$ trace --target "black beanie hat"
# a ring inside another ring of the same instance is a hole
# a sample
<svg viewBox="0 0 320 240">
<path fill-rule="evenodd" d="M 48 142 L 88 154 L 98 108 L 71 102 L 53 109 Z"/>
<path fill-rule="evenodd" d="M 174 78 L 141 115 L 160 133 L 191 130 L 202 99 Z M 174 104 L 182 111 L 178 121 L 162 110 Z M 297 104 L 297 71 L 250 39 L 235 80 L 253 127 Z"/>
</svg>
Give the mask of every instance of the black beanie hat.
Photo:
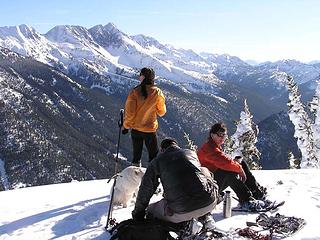
<svg viewBox="0 0 320 240">
<path fill-rule="evenodd" d="M 174 145 L 178 145 L 178 143 L 176 139 L 172 138 L 164 138 L 166 139 L 162 140 L 161 145 L 160 143 L 161 149 L 166 149 L 171 146 Z"/>
</svg>

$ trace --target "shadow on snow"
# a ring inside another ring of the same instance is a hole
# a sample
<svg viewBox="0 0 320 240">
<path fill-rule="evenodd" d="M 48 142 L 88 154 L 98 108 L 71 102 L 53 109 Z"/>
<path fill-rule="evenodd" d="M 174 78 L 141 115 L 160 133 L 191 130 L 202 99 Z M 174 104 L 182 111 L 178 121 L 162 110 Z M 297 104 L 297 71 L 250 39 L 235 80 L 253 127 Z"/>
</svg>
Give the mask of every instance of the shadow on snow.
<svg viewBox="0 0 320 240">
<path fill-rule="evenodd" d="M 68 214 L 68 216 L 61 220 L 57 221 L 55 225 L 51 228 L 55 236 L 50 239 L 54 239 L 66 235 L 79 232 L 84 230 L 88 230 L 99 227 L 104 228 L 103 223 L 101 226 L 100 221 L 101 217 L 107 213 L 109 204 L 108 205 L 109 201 L 105 201 L 99 202 L 92 204 L 89 203 L 93 201 L 98 201 L 106 198 L 108 196 L 104 196 L 98 198 L 90 199 L 66 206 L 48 211 L 40 213 L 17 220 L 0 226 L 0 234 L 9 234 L 17 230 L 25 228 L 33 225 L 44 220 L 56 217 L 60 215 Z M 103 233 L 100 237 L 94 238 L 97 240 L 102 239 L 106 239 L 107 233 Z"/>
</svg>

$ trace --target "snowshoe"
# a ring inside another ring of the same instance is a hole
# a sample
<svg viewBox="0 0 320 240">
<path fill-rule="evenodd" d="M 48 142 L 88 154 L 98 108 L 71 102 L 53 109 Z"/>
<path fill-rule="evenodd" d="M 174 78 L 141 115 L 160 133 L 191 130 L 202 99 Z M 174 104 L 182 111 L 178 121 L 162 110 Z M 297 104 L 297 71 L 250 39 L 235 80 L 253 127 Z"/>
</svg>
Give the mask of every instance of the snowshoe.
<svg viewBox="0 0 320 240">
<path fill-rule="evenodd" d="M 282 236 L 287 237 L 291 236 L 297 232 L 306 225 L 306 221 L 304 219 L 295 217 L 290 217 L 282 215 L 278 213 L 274 216 L 268 216 L 267 214 L 263 213 L 257 217 L 256 222 L 257 226 L 261 227 L 261 228 L 269 230 L 272 234 L 278 234 Z"/>
<path fill-rule="evenodd" d="M 283 205 L 284 205 L 285 201 L 278 202 L 276 201 L 271 202 L 273 201 L 266 200 L 266 201 L 257 200 L 255 201 L 249 201 L 249 202 L 238 206 L 232 209 L 232 211 L 245 212 L 250 212 L 255 213 L 272 211 L 276 210 L 279 207 Z"/>
</svg>

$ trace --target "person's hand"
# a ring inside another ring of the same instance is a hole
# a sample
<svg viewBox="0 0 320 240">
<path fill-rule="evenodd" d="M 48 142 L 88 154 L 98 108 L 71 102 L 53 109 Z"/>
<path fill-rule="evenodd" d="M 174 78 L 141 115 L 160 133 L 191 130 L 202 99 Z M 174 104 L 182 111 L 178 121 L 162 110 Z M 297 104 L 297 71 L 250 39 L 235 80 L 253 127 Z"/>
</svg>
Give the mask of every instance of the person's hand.
<svg viewBox="0 0 320 240">
<path fill-rule="evenodd" d="M 247 177 L 244 171 L 243 172 L 243 168 L 239 174 L 240 179 L 242 182 L 246 182 Z"/>
<path fill-rule="evenodd" d="M 122 134 L 125 135 L 130 131 L 128 129 L 124 128 L 123 127 Z"/>
<path fill-rule="evenodd" d="M 239 163 L 243 162 L 242 161 L 242 156 L 237 156 L 233 159 Z"/>
</svg>

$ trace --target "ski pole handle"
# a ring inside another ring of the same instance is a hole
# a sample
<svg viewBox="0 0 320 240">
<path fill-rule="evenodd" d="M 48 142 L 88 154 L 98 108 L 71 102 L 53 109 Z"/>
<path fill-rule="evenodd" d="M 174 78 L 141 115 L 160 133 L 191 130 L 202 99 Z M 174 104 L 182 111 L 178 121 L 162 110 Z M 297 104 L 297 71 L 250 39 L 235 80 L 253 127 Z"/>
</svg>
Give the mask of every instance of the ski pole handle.
<svg viewBox="0 0 320 240">
<path fill-rule="evenodd" d="M 124 113 L 124 109 L 120 109 L 120 118 L 118 122 L 118 126 L 121 128 L 123 125 Z"/>
</svg>

